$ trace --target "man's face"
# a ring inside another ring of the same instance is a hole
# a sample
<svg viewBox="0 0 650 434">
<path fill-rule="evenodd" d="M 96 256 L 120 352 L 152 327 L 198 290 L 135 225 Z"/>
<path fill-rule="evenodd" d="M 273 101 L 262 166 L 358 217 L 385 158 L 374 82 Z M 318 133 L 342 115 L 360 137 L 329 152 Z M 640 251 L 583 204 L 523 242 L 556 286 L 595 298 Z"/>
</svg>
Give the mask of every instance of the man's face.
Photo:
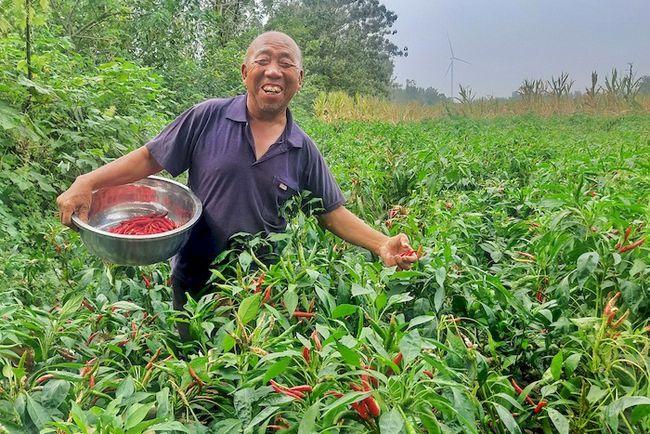
<svg viewBox="0 0 650 434">
<path fill-rule="evenodd" d="M 269 35 L 256 39 L 249 49 L 247 60 L 242 66 L 242 75 L 249 97 L 249 109 L 258 110 L 265 114 L 279 114 L 284 112 L 292 98 L 302 85 L 303 73 L 296 45 L 289 37 L 278 35 Z"/>
</svg>

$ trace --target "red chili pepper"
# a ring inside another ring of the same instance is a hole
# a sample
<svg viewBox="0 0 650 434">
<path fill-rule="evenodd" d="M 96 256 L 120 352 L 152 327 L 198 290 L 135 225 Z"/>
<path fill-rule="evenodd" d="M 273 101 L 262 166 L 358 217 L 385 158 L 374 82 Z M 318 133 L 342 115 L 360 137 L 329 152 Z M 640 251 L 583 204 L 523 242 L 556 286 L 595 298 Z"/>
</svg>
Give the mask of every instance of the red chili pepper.
<svg viewBox="0 0 650 434">
<path fill-rule="evenodd" d="M 366 374 L 362 374 L 361 376 L 361 380 L 362 386 L 364 391 L 370 391 L 371 389 L 370 383 L 369 380 L 369 376 Z"/>
<path fill-rule="evenodd" d="M 517 384 L 515 380 L 511 378 L 511 382 L 515 391 L 516 391 L 519 396 L 523 391 L 523 389 Z M 530 405 L 535 405 L 533 400 L 527 395 L 526 394 L 525 399 Z"/>
<path fill-rule="evenodd" d="M 377 417 L 380 415 L 381 411 L 380 407 L 376 401 L 373 397 L 368 397 L 363 400 L 368 410 L 369 414 L 373 417 Z"/>
<path fill-rule="evenodd" d="M 202 388 L 204 385 L 204 383 L 196 373 L 192 367 L 188 365 L 188 370 L 190 375 L 193 379 L 199 386 L 199 388 Z"/>
<path fill-rule="evenodd" d="M 293 391 L 304 392 L 312 392 L 313 390 L 312 386 L 308 385 L 300 385 L 289 388 L 289 390 Z"/>
<path fill-rule="evenodd" d="M 37 384 L 41 384 L 55 377 L 54 376 L 53 374 L 46 374 L 40 377 L 35 380 Z"/>
<path fill-rule="evenodd" d="M 151 282 L 143 272 L 142 277 L 142 278 L 146 288 L 150 288 L 151 286 Z"/>
<path fill-rule="evenodd" d="M 310 355 L 310 350 L 306 347 L 304 347 L 302 351 L 302 355 L 304 359 L 307 364 L 310 363 L 311 356 Z"/>
<path fill-rule="evenodd" d="M 325 396 L 331 395 L 337 397 L 335 398 L 340 398 L 344 396 L 342 393 L 334 390 L 329 390 L 329 391 L 325 393 Z"/>
<path fill-rule="evenodd" d="M 625 244 L 628 240 L 631 233 L 632 227 L 630 226 L 628 226 L 625 231 L 624 233 L 624 237 L 623 244 Z"/>
<path fill-rule="evenodd" d="M 371 385 L 376 388 L 377 386 L 378 388 L 378 380 L 371 374 L 367 374 L 368 380 Z M 371 370 L 372 369 L 370 365 L 363 365 L 363 368 L 367 370 Z"/>
<path fill-rule="evenodd" d="M 95 384 L 95 376 L 93 373 L 90 377 L 89 382 L 89 387 L 90 389 L 94 388 Z"/>
<path fill-rule="evenodd" d="M 266 289 L 264 293 L 263 303 L 268 303 L 271 299 L 271 290 L 272 286 L 270 284 Z"/>
<path fill-rule="evenodd" d="M 405 257 L 409 256 L 416 255 L 416 251 L 415 251 L 411 249 L 409 251 L 403 252 L 398 255 L 401 257 Z"/>
<path fill-rule="evenodd" d="M 540 413 L 544 406 L 545 407 L 547 405 L 547 401 L 540 401 L 537 405 L 534 410 L 533 410 L 535 414 L 536 414 Z"/>
<path fill-rule="evenodd" d="M 293 391 L 285 387 L 280 385 L 273 380 L 270 380 L 270 384 L 273 390 L 279 393 L 301 400 L 304 398 L 304 393 L 303 393 L 299 391 Z"/>
<path fill-rule="evenodd" d="M 544 301 L 544 297 L 543 292 L 539 289 L 536 294 L 536 299 L 539 303 L 543 303 Z"/>
<path fill-rule="evenodd" d="M 296 311 L 294 311 L 293 314 L 294 317 L 299 318 L 313 318 L 316 314 L 312 312 Z"/>
<path fill-rule="evenodd" d="M 167 213 L 166 212 L 162 214 L 153 213 L 148 215 L 138 216 L 124 220 L 108 229 L 108 232 L 119 234 L 134 235 L 146 235 L 160 233 L 175 229 L 177 227 L 176 223 L 167 217 L 166 218 Z"/>
<path fill-rule="evenodd" d="M 93 332 L 88 338 L 86 341 L 86 345 L 90 345 L 90 344 L 98 334 L 98 332 Z"/>
<path fill-rule="evenodd" d="M 370 416 L 369 417 L 368 409 L 364 402 L 363 401 L 359 401 L 351 404 L 352 407 L 363 420 L 369 420 Z"/>
<path fill-rule="evenodd" d="M 156 352 L 152 357 L 147 364 L 145 368 L 145 370 L 151 370 L 153 367 L 153 363 L 156 361 L 160 354 L 162 349 L 162 347 L 159 347 Z"/>
<path fill-rule="evenodd" d="M 317 330 L 314 330 L 310 336 L 313 341 L 314 341 L 314 345 L 316 349 L 316 350 L 320 351 L 322 348 L 322 346 Z"/>
<path fill-rule="evenodd" d="M 84 307 L 91 312 L 95 312 L 95 308 L 90 304 L 88 300 L 84 298 L 81 303 L 83 306 Z"/>
<path fill-rule="evenodd" d="M 641 238 L 635 242 L 625 246 L 623 246 L 618 249 L 620 253 L 624 253 L 632 250 L 640 246 L 645 243 L 645 238 Z"/>
<path fill-rule="evenodd" d="M 434 375 L 431 371 L 427 370 L 424 370 L 423 373 L 424 374 L 428 377 L 432 379 L 434 376 Z"/>
</svg>

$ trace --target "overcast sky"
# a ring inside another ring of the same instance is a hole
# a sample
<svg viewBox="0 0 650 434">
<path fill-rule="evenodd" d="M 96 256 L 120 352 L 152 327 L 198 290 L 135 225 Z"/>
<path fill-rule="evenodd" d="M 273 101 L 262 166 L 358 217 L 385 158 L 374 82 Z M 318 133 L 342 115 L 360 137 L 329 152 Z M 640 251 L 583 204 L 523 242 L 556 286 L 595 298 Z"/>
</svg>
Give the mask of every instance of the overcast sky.
<svg viewBox="0 0 650 434">
<path fill-rule="evenodd" d="M 454 66 L 454 91 L 457 96 L 458 83 L 470 86 L 478 95 L 510 96 L 524 78 L 548 78 L 567 71 L 575 82 L 573 90 L 584 90 L 590 81 L 591 71 L 598 70 L 600 80 L 614 68 L 623 69 L 631 61 L 639 75 L 650 74 L 650 0 L 393 0 L 383 0 L 383 4 L 399 16 L 394 27 L 398 32 L 390 39 L 400 47 L 408 46 L 408 57 L 396 58 L 394 76 L 403 85 L 406 79 L 413 79 L 422 87 L 432 86 L 449 96 L 450 90 L 450 75 L 445 76 L 450 56 L 447 31 L 452 42 L 455 56 L 468 61 L 472 65 L 456 62 Z"/>
</svg>

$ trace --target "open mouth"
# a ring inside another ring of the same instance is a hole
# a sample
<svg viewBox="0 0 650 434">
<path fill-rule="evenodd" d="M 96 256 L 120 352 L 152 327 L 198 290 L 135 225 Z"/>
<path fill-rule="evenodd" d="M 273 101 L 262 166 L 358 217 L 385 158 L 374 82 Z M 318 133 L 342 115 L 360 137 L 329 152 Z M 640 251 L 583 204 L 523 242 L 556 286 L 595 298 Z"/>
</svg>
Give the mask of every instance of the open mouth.
<svg viewBox="0 0 650 434">
<path fill-rule="evenodd" d="M 282 92 L 283 89 L 280 87 L 281 86 L 268 84 L 263 86 L 262 85 L 262 89 L 266 94 L 271 95 L 276 95 Z"/>
</svg>

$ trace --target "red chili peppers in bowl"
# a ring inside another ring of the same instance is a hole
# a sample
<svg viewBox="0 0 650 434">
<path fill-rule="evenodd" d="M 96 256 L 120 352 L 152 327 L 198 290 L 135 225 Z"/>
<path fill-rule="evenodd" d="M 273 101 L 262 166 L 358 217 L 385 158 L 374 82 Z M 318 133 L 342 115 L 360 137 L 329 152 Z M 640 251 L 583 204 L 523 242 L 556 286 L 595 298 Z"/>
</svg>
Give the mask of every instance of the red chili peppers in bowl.
<svg viewBox="0 0 650 434">
<path fill-rule="evenodd" d="M 117 234 L 128 235 L 151 235 L 170 231 L 177 228 L 178 226 L 174 221 L 167 217 L 167 212 L 162 213 L 154 213 L 146 215 L 133 217 L 122 221 L 116 225 L 108 229 L 108 232 Z"/>
</svg>

